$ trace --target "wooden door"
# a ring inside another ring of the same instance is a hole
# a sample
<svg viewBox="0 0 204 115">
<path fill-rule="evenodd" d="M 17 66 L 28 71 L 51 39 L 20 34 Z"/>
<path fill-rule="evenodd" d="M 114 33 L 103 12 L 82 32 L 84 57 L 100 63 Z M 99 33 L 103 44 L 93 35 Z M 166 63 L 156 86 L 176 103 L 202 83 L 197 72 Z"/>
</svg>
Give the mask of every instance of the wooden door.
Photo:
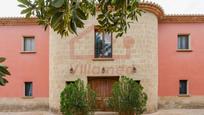
<svg viewBox="0 0 204 115">
<path fill-rule="evenodd" d="M 119 77 L 96 77 L 98 78 L 94 77 L 90 77 L 89 79 L 88 77 L 88 83 L 89 83 L 91 88 L 95 91 L 97 96 L 96 99 L 96 107 L 97 111 L 110 111 L 110 109 L 108 109 L 107 105 L 107 101 L 110 96 L 111 98 L 112 92 L 112 86 L 114 83 L 114 82 L 118 81 Z"/>
</svg>

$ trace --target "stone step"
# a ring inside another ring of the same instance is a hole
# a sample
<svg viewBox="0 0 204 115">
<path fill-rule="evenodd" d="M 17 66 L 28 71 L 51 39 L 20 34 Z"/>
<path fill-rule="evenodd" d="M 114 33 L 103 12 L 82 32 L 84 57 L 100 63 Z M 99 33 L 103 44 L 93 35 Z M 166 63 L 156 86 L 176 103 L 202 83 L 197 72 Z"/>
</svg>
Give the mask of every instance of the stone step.
<svg viewBox="0 0 204 115">
<path fill-rule="evenodd" d="M 95 112 L 95 115 L 118 115 L 118 113 L 116 112 Z"/>
</svg>

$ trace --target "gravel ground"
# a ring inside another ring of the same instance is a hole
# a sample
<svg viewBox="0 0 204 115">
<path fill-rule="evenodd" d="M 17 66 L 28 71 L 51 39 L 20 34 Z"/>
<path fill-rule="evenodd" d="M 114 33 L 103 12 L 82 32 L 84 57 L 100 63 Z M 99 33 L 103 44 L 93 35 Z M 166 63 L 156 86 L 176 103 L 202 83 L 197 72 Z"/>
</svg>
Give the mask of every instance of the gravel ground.
<svg viewBox="0 0 204 115">
<path fill-rule="evenodd" d="M 0 112 L 0 115 L 55 115 L 48 112 Z"/>
<path fill-rule="evenodd" d="M 204 109 L 171 109 L 167 110 L 159 110 L 158 112 L 150 114 L 144 114 L 147 115 L 204 115 Z"/>
<path fill-rule="evenodd" d="M 143 114 L 146 115 L 204 115 L 204 109 L 173 109 L 169 110 L 160 110 L 157 112 L 150 114 Z M 0 112 L 0 115 L 54 115 L 54 114 L 47 112 Z M 107 114 L 99 114 L 101 115 L 105 115 Z M 109 114 L 108 115 L 112 115 L 110 114 Z"/>
</svg>

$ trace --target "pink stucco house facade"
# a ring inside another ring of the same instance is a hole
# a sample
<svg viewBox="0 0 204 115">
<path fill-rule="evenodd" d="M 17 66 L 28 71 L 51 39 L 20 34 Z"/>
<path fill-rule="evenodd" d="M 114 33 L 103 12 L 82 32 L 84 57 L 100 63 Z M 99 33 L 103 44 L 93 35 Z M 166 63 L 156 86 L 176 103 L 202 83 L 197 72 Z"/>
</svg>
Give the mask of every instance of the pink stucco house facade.
<svg viewBox="0 0 204 115">
<path fill-rule="evenodd" d="M 92 55 L 94 49 L 93 40 L 95 35 L 94 24 L 94 19 L 92 19 L 86 23 L 90 27 L 79 35 L 81 38 L 86 37 L 81 41 L 76 41 L 78 44 L 75 52 L 78 56 L 72 55 L 75 50 L 73 50 L 72 46 L 74 42 L 69 39 L 76 37 L 71 35 L 71 38 L 60 39 L 58 35 L 50 29 L 45 31 L 43 26 L 38 25 L 35 18 L 28 19 L 22 18 L 0 18 L 0 56 L 3 56 L 7 58 L 6 62 L 12 75 L 7 77 L 10 82 L 5 86 L 0 88 L 0 111 L 6 111 L 47 110 L 49 109 L 55 111 L 59 110 L 59 95 L 66 83 L 74 80 L 78 77 L 89 83 L 89 79 L 105 78 L 109 77 L 115 79 L 114 76 L 120 77 L 122 75 L 115 73 L 111 75 L 102 73 L 92 74 L 71 73 L 71 70 L 75 69 L 73 65 L 76 64 L 90 64 L 90 66 L 101 66 L 105 71 L 108 66 L 106 65 L 112 65 L 116 68 L 122 65 L 116 65 L 119 64 L 126 64 L 129 69 L 136 69 L 138 71 L 134 73 L 131 71 L 128 75 L 135 80 L 140 81 L 148 95 L 150 97 L 148 103 L 148 112 L 153 112 L 160 108 L 204 108 L 204 77 L 204 71 L 202 70 L 204 67 L 204 47 L 203 43 L 204 29 L 204 15 L 166 15 L 159 5 L 152 3 L 141 3 L 140 7 L 147 12 L 140 18 L 138 23 L 136 22 L 127 34 L 126 38 L 135 38 L 129 49 L 126 57 L 121 55 L 125 54 L 122 49 L 117 50 L 117 47 L 124 43 L 119 40 L 112 43 L 111 55 L 108 59 L 98 59 Z M 85 48 L 81 47 L 85 44 Z M 83 49 L 88 49 L 87 51 Z M 85 54 L 85 56 L 80 54 Z"/>
<path fill-rule="evenodd" d="M 202 98 L 204 94 L 203 90 L 204 86 L 202 85 L 204 80 L 203 79 L 204 71 L 201 69 L 204 68 L 204 62 L 202 52 L 204 52 L 203 45 L 204 27 L 204 23 L 202 22 L 196 22 L 196 18 L 193 22 L 189 23 L 171 22 L 173 23 L 163 23 L 159 24 L 159 38 L 158 36 L 159 44 L 159 81 L 158 88 L 159 86 L 158 94 L 160 97 L 161 101 L 161 105 L 166 106 L 162 104 L 165 100 L 169 100 L 166 104 L 174 105 L 179 106 L 179 103 L 185 103 L 190 105 L 191 104 L 195 106 L 194 108 L 204 106 L 202 105 L 203 104 L 199 105 L 201 101 L 202 103 Z M 178 35 L 188 35 L 190 40 L 189 41 L 189 49 L 183 50 L 179 50 L 178 47 Z M 179 91 L 179 81 L 181 80 L 187 80 L 187 97 L 180 96 Z M 194 104 L 189 100 L 195 100 L 195 101 Z M 176 102 L 178 103 L 178 105 L 174 104 L 172 104 Z M 200 18 L 203 16 L 197 16 Z M 195 16 L 190 16 L 193 17 L 197 17 Z M 196 105 L 195 103 L 196 101 L 197 103 Z"/>
<path fill-rule="evenodd" d="M 26 82 L 32 82 L 33 87 L 32 91 L 34 99 L 33 105 L 39 101 L 46 103 L 47 99 L 49 95 L 49 58 L 49 35 L 48 31 L 44 31 L 44 26 L 39 26 L 35 24 L 29 23 L 29 18 L 28 20 L 21 18 L 1 18 L 0 20 L 1 24 L 0 29 L 0 44 L 1 42 L 0 51 L 0 55 L 5 57 L 8 59 L 5 63 L 9 68 L 12 75 L 7 78 L 9 82 L 6 86 L 0 88 L 0 96 L 1 98 L 0 105 L 3 110 L 3 106 L 7 103 L 3 101 L 9 101 L 16 104 L 8 105 L 6 105 L 11 107 L 18 105 L 22 106 L 27 103 L 28 103 L 25 96 L 25 86 L 24 86 Z M 35 41 L 35 45 L 33 51 L 25 51 L 23 47 L 24 47 L 24 37 L 33 37 Z M 22 23 L 26 20 L 27 23 Z M 21 103 L 19 105 L 18 100 Z M 28 105 L 27 104 L 29 110 L 29 103 Z"/>
</svg>

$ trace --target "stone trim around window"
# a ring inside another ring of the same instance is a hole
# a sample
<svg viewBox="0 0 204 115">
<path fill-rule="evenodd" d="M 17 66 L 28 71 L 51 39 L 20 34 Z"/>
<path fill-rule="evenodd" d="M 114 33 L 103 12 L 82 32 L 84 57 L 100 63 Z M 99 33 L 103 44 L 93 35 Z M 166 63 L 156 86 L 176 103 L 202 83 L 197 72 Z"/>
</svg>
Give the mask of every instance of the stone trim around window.
<svg viewBox="0 0 204 115">
<path fill-rule="evenodd" d="M 20 53 L 23 54 L 33 54 L 37 53 L 36 50 L 36 40 L 35 36 L 31 35 L 29 36 L 22 36 L 21 45 L 21 49 Z M 26 51 L 24 48 L 24 44 L 25 46 L 24 42 L 26 41 L 23 41 L 27 38 L 35 39 L 34 40 L 34 50 L 30 51 Z"/>
<path fill-rule="evenodd" d="M 192 52 L 193 50 L 191 48 L 191 37 L 189 33 L 185 34 L 187 33 L 179 33 L 177 36 L 177 47 L 176 51 L 179 52 Z M 179 49 L 179 45 L 178 47 L 179 43 L 179 36 L 188 36 L 188 48 L 184 49 Z"/>
</svg>

